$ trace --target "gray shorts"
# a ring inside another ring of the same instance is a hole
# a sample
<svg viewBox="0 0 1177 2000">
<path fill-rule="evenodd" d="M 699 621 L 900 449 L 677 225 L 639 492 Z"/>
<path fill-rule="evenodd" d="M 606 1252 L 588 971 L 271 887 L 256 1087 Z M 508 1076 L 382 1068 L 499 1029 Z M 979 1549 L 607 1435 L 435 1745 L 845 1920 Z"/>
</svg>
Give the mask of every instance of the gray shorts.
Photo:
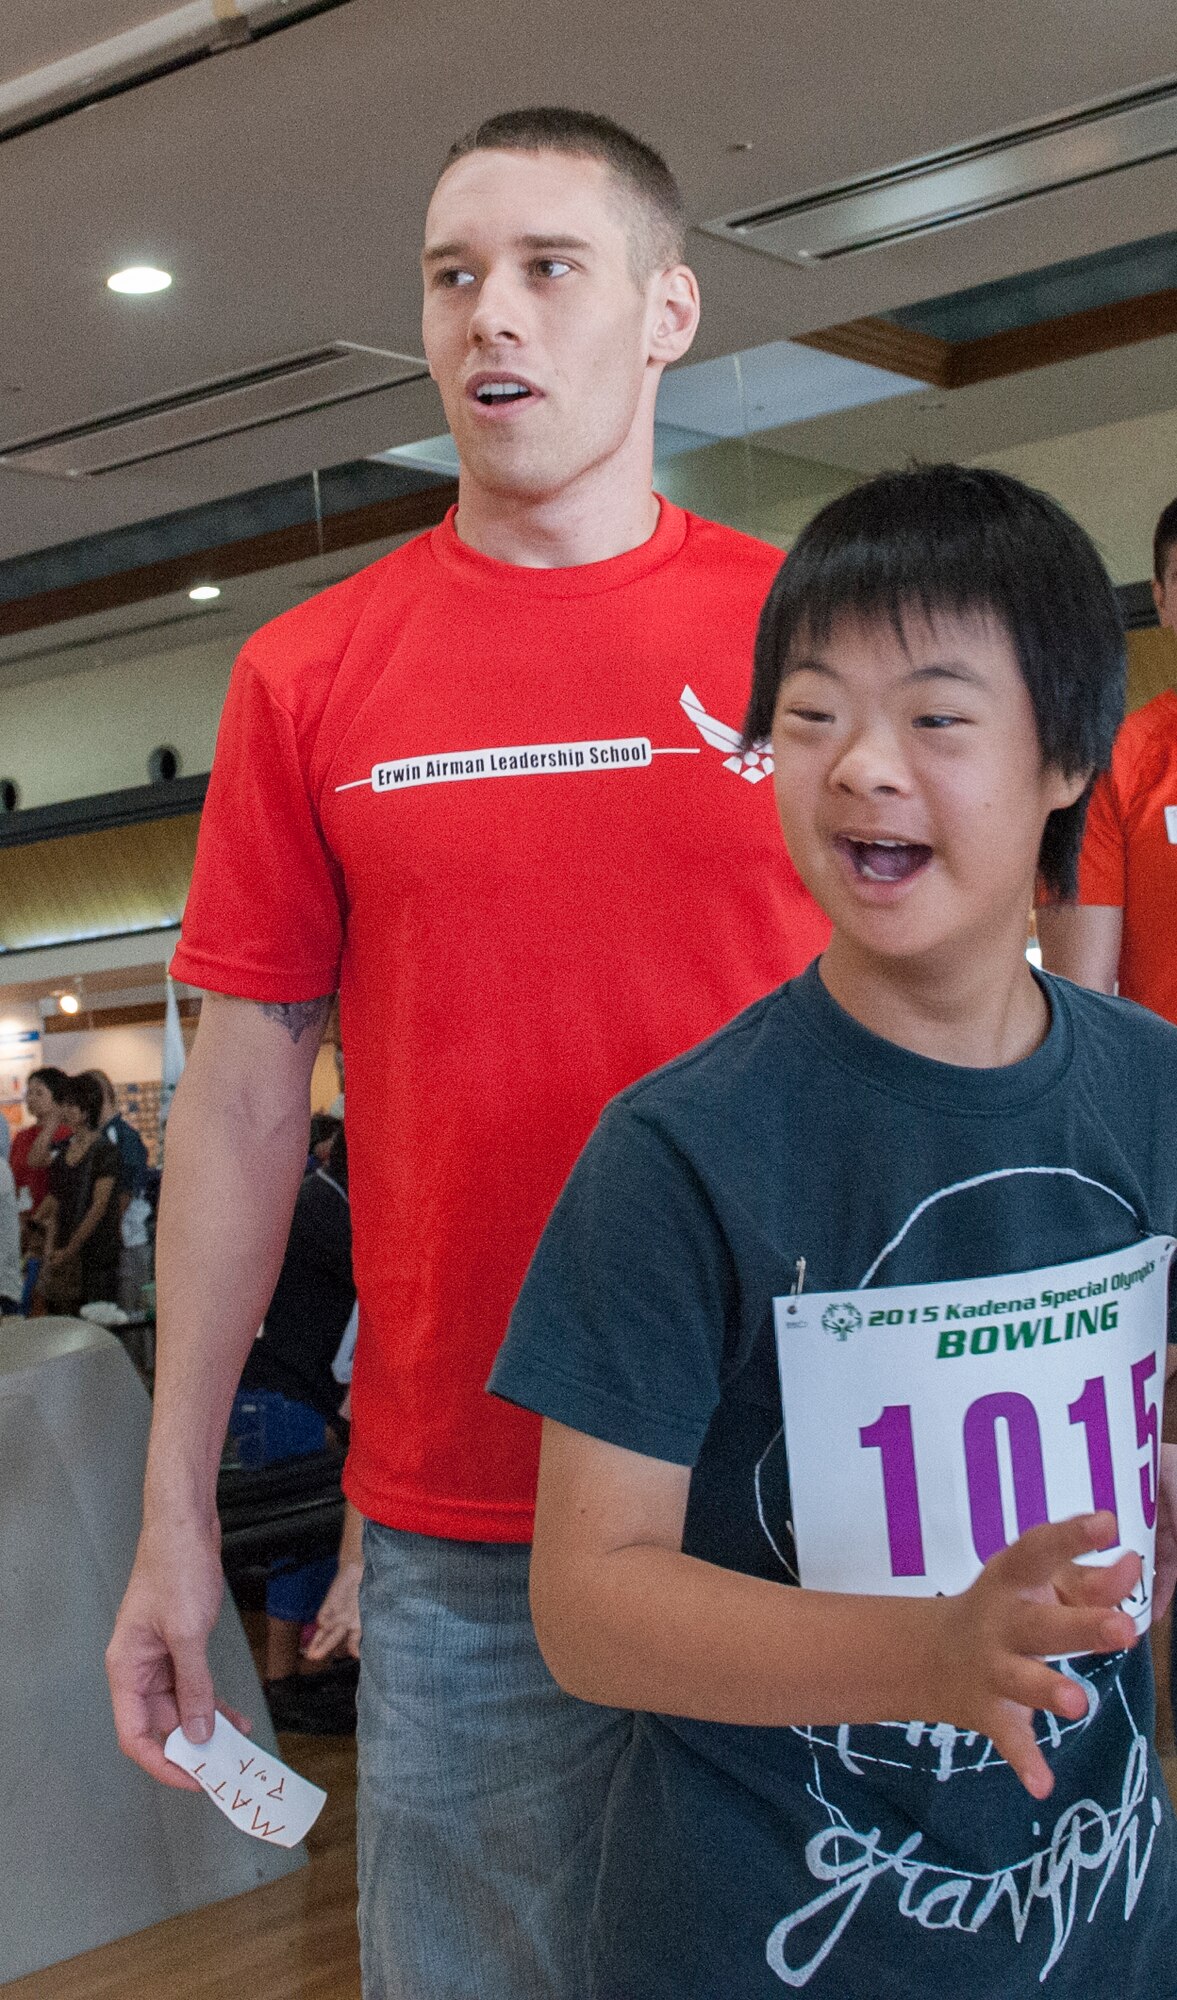
<svg viewBox="0 0 1177 2000">
<path fill-rule="evenodd" d="M 605 1802 L 615 1763 L 630 1735 L 630 1716 L 575 1700 L 558 1689 L 541 1660 L 528 1612 L 528 1547 L 448 1541 L 366 1525 L 360 1694 L 358 1823 L 361 1950 L 364 2000 L 587 2000 L 586 1935 L 598 1870 Z"/>
</svg>

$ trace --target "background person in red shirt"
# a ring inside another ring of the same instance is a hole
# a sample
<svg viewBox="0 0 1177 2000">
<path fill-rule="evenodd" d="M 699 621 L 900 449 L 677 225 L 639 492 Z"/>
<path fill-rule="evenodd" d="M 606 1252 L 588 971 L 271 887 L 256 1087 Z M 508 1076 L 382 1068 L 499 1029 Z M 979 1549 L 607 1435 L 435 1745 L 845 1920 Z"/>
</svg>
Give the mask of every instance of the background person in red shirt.
<svg viewBox="0 0 1177 2000">
<path fill-rule="evenodd" d="M 336 986 L 346 1055 L 354 1258 L 361 1310 L 347 1494 L 367 1520 L 363 1593 L 359 1810 L 362 1962 L 370 2000 L 580 2000 L 605 1797 L 629 1718 L 570 1700 L 551 1682 L 535 1645 L 526 1593 L 539 1423 L 485 1395 L 490 1366 L 546 1215 L 606 1100 L 808 963 L 829 931 L 779 846 L 767 748 L 739 749 L 757 616 L 781 557 L 772 549 L 661 503 L 652 490 L 654 401 L 662 369 L 688 351 L 699 313 L 678 191 L 660 157 L 604 119 L 540 110 L 493 119 L 452 150 L 425 223 L 423 343 L 461 459 L 457 516 L 255 635 L 238 663 L 226 702 L 176 973 L 207 991 L 196 1045 L 171 1112 L 159 1242 L 160 1342 L 142 1540 L 108 1657 L 120 1742 L 147 1771 L 174 1786 L 191 1783 L 162 1758 L 161 1739 L 177 1720 L 204 1741 L 214 1709 L 205 1645 L 222 1593 L 213 1498 L 216 1466 L 234 1385 L 272 1290 L 306 1153 L 309 1073 Z"/>
<path fill-rule="evenodd" d="M 1127 717 L 1117 735 L 1110 770 L 1098 779 L 1092 795 L 1080 863 L 1079 897 L 1076 905 L 1042 908 L 1037 915 L 1044 966 L 1083 985 L 1130 999 L 1177 1023 L 1177 691 L 1167 690 Z M 1153 595 L 1161 625 L 1177 633 L 1177 502 L 1175 498 L 1162 512 L 1155 531 Z"/>
<path fill-rule="evenodd" d="M 60 1106 L 63 1091 L 69 1079 L 63 1070 L 49 1065 L 31 1072 L 26 1085 L 25 1104 L 33 1123 L 19 1128 L 11 1138 L 10 1161 L 21 1214 L 32 1216 L 48 1195 L 48 1174 L 53 1147 L 69 1138 L 69 1128 L 63 1123 Z"/>
</svg>

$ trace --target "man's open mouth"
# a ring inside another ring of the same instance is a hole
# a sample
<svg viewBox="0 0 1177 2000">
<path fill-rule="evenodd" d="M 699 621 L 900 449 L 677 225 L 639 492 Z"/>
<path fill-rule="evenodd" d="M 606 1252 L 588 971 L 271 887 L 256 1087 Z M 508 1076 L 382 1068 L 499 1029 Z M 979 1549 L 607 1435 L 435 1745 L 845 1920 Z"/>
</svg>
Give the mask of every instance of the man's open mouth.
<svg viewBox="0 0 1177 2000">
<path fill-rule="evenodd" d="M 835 843 L 839 850 L 850 862 L 858 876 L 865 880 L 886 883 L 903 882 L 919 872 L 931 858 L 932 850 L 930 846 L 887 839 L 861 840 L 839 835 Z"/>
<path fill-rule="evenodd" d="M 519 402 L 531 398 L 534 392 L 523 382 L 509 381 L 485 382 L 479 385 L 474 392 L 475 398 L 484 408 Z"/>
</svg>

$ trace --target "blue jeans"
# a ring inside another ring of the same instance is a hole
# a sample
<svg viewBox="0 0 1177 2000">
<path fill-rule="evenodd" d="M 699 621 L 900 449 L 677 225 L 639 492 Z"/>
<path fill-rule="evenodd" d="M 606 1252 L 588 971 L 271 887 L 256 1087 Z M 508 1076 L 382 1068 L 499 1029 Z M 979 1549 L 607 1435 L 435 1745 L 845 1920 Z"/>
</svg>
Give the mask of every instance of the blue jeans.
<svg viewBox="0 0 1177 2000">
<path fill-rule="evenodd" d="M 631 1732 L 631 1716 L 578 1701 L 559 1690 L 541 1660 L 528 1612 L 528 1547 L 458 1542 L 399 1532 L 370 1523 L 365 1527 L 359 1720 L 358 1827 L 361 1947 L 364 2000 L 587 2000 L 587 1926 L 597 1878 L 606 1797 L 615 1764 Z"/>
</svg>

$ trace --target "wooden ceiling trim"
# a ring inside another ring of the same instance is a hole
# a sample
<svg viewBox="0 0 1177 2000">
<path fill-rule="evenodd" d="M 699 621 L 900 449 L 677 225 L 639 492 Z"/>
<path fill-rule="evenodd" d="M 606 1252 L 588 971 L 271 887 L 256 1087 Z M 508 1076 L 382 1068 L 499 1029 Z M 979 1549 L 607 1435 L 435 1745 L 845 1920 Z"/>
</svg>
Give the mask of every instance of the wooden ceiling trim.
<svg viewBox="0 0 1177 2000">
<path fill-rule="evenodd" d="M 161 1002 L 146 1002 L 106 1008 L 84 1005 L 76 1015 L 56 1014 L 42 1017 L 43 1034 L 90 1032 L 102 1029 L 129 1026 L 162 1026 L 165 1019 L 165 1004 Z M 199 1020 L 201 1002 L 199 998 L 184 997 L 176 1001 L 181 1022 Z"/>
<path fill-rule="evenodd" d="M 949 387 L 963 387 L 1024 372 L 1044 366 L 1114 350 L 1177 332 L 1177 287 L 1160 292 L 1092 308 L 1027 327 L 1013 329 L 951 346 Z"/>
<path fill-rule="evenodd" d="M 195 854 L 199 813 L 145 824 L 102 829 L 0 851 L 0 943 L 6 952 L 33 948 L 44 942 L 139 931 L 179 921 L 186 899 Z"/>
<path fill-rule="evenodd" d="M 455 481 L 396 496 L 323 519 L 321 538 L 315 522 L 300 524 L 1 604 L 0 636 L 6 636 L 168 595 L 208 580 L 240 576 L 376 541 L 414 533 L 437 525 L 458 496 Z"/>
<path fill-rule="evenodd" d="M 944 389 L 957 389 L 1177 333 L 1177 287 L 955 344 L 872 316 L 808 334 L 792 336 L 797 342 Z"/>
<path fill-rule="evenodd" d="M 790 336 L 799 343 L 938 387 L 950 387 L 949 374 L 954 350 L 948 342 L 927 334 L 907 329 L 882 318 L 867 317 L 808 334 Z"/>
</svg>

